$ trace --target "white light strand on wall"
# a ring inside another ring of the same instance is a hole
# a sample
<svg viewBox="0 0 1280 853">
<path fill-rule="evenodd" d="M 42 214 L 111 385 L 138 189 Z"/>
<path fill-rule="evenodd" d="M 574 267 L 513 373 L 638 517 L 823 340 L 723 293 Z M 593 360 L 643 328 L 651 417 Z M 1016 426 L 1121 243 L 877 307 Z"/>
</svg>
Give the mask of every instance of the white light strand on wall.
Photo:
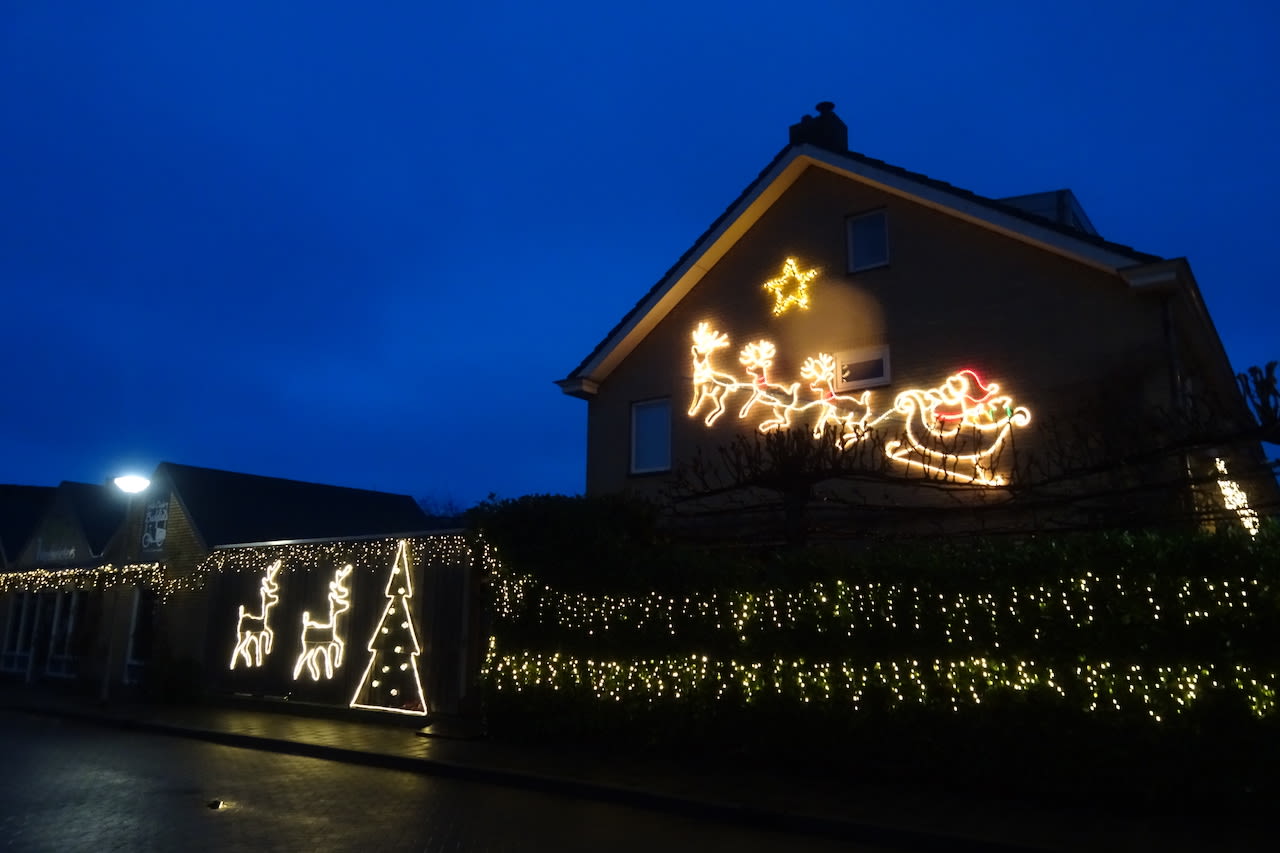
<svg viewBox="0 0 1280 853">
<path fill-rule="evenodd" d="M 1243 526 L 1254 538 L 1258 535 L 1260 527 L 1259 519 L 1256 511 L 1251 508 L 1247 494 L 1236 482 L 1227 477 L 1228 472 L 1225 460 L 1216 457 L 1215 462 L 1216 471 L 1222 476 L 1217 481 L 1227 510 L 1235 513 Z"/>
</svg>

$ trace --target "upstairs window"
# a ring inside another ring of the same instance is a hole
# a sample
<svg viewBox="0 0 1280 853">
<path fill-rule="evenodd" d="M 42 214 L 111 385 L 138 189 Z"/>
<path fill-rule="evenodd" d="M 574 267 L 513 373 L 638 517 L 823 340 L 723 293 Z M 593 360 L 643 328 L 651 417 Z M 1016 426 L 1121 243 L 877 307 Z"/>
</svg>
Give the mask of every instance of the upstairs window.
<svg viewBox="0 0 1280 853">
<path fill-rule="evenodd" d="M 848 271 L 856 272 L 889 265 L 889 251 L 887 233 L 887 211 L 880 210 L 851 217 L 847 221 Z"/>
<path fill-rule="evenodd" d="M 670 470 L 671 420 L 670 398 L 663 398 L 633 403 L 631 413 L 631 457 L 630 472 L 635 475 Z"/>
</svg>

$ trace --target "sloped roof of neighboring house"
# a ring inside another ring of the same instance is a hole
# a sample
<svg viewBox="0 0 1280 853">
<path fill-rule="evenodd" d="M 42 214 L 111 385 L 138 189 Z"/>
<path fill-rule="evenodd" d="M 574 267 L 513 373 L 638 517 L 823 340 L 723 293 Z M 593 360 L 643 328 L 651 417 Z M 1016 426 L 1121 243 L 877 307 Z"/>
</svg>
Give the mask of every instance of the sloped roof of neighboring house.
<svg viewBox="0 0 1280 853">
<path fill-rule="evenodd" d="M 422 531 L 428 527 L 428 520 L 415 501 L 409 496 L 224 471 L 165 462 L 158 466 L 154 480 L 167 479 L 205 547 L 278 541 L 390 535 Z"/>
<path fill-rule="evenodd" d="M 844 130 L 829 101 L 819 105 L 819 119 L 807 117 L 792 129 L 792 139 L 728 207 L 565 379 L 556 382 L 565 393 L 590 397 L 595 387 L 633 347 L 747 231 L 799 176 L 810 167 L 821 168 L 1037 246 L 1111 272 L 1160 261 L 1161 257 L 1104 239 L 1091 229 L 1077 228 L 1030 211 L 1023 202 L 1027 195 L 996 200 L 847 149 L 847 137 L 833 147 L 828 136 L 824 142 L 797 141 L 797 128 L 832 120 Z M 1079 220 L 1088 223 L 1081 210 Z"/>
<path fill-rule="evenodd" d="M 0 485 L 0 566 L 17 558 L 27 543 L 40 520 L 52 502 L 56 488 L 43 486 Z"/>
<path fill-rule="evenodd" d="M 119 529 L 124 520 L 128 502 L 124 494 L 113 485 L 99 485 L 65 481 L 58 486 L 59 491 L 65 493 L 72 509 L 80 524 L 87 545 L 94 556 L 101 556 L 111 539 Z"/>
</svg>

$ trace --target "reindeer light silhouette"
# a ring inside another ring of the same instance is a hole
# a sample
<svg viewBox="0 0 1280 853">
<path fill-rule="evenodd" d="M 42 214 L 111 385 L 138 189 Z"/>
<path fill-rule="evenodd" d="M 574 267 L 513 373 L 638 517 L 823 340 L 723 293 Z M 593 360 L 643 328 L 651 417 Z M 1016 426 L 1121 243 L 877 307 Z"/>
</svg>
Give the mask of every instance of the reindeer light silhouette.
<svg viewBox="0 0 1280 853">
<path fill-rule="evenodd" d="M 817 399 L 799 407 L 797 411 L 803 412 L 816 407 L 817 413 L 812 424 L 812 435 L 814 439 L 821 439 L 827 425 L 833 425 L 844 431 L 836 437 L 836 444 L 845 450 L 866 435 L 868 421 L 870 417 L 869 390 L 855 396 L 835 394 L 834 386 L 836 381 L 837 363 L 835 357 L 827 353 L 819 353 L 817 357 L 807 358 L 801 368 L 801 377 L 808 381 L 810 390 L 816 394 Z"/>
<path fill-rule="evenodd" d="M 777 353 L 776 346 L 770 341 L 763 340 L 745 345 L 738 358 L 751 378 L 752 395 L 739 411 L 739 418 L 746 418 L 754 406 L 759 403 L 771 409 L 773 415 L 761 422 L 758 428 L 760 432 L 765 433 L 778 429 L 787 429 L 790 425 L 790 416 L 796 405 L 799 383 L 795 382 L 787 386 L 770 381 L 769 370 Z"/>
<path fill-rule="evenodd" d="M 693 344 L 691 348 L 692 358 L 694 396 L 688 411 L 690 417 L 695 416 L 706 401 L 713 405 L 704 419 L 706 425 L 711 426 L 725 410 L 725 399 L 729 394 L 750 386 L 740 382 L 733 376 L 717 370 L 712 361 L 712 357 L 716 351 L 729 346 L 729 336 L 711 328 L 709 323 L 701 322 L 692 334 Z"/>
<path fill-rule="evenodd" d="M 338 617 L 350 609 L 350 594 L 345 582 L 354 569 L 350 564 L 334 572 L 334 579 L 330 582 L 328 595 L 329 613 L 327 622 L 319 622 L 311 618 L 309 612 L 304 612 L 302 619 L 301 650 L 294 667 L 293 678 L 297 681 L 305 665 L 314 681 L 319 681 L 322 662 L 326 679 L 332 679 L 336 668 L 342 667 L 345 645 L 337 626 Z"/>
<path fill-rule="evenodd" d="M 242 659 L 247 667 L 262 667 L 264 656 L 271 654 L 274 635 L 268 621 L 270 609 L 279 602 L 279 585 L 276 578 L 282 564 L 282 560 L 277 560 L 266 569 L 260 584 L 260 610 L 258 614 L 248 613 L 244 604 L 238 605 L 237 644 L 233 650 L 230 662 L 230 669 L 234 670 L 238 660 Z"/>
</svg>

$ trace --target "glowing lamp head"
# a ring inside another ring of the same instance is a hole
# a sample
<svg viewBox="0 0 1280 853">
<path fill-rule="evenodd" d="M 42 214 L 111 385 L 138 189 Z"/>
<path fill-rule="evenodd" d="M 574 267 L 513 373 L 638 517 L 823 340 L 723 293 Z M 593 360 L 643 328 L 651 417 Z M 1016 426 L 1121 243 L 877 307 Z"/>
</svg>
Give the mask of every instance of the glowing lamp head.
<svg viewBox="0 0 1280 853">
<path fill-rule="evenodd" d="M 149 479 L 138 475 L 126 475 L 117 477 L 113 481 L 114 485 L 125 493 L 131 494 L 135 494 L 143 491 L 149 487 L 150 483 Z"/>
</svg>

